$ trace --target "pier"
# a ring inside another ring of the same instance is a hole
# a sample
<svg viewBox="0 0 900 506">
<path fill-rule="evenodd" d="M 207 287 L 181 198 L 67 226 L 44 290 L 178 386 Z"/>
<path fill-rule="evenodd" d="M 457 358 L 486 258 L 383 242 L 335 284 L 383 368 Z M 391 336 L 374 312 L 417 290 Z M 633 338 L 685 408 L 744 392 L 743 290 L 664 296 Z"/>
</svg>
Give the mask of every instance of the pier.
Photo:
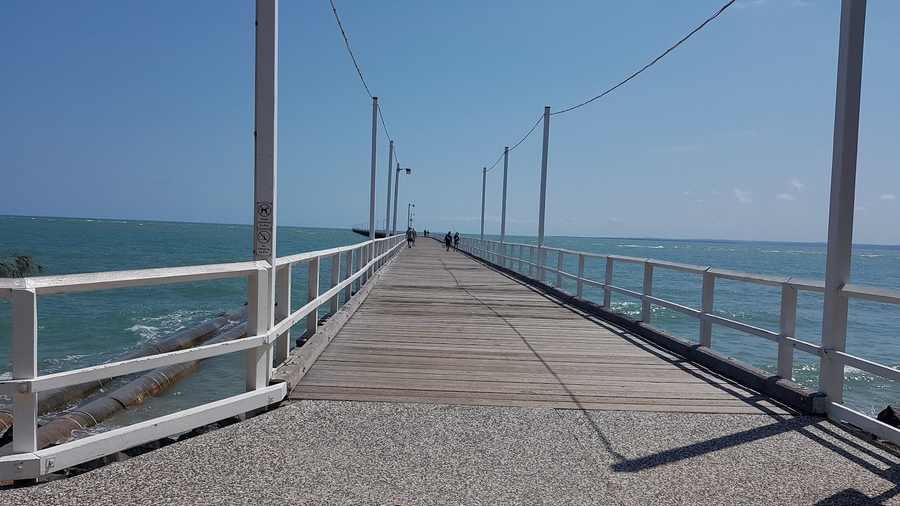
<svg viewBox="0 0 900 506">
<path fill-rule="evenodd" d="M 826 267 L 823 280 L 732 271 L 717 267 L 548 247 L 545 231 L 551 118 L 589 105 L 645 71 L 736 3 L 731 0 L 658 57 L 605 92 L 571 107 L 544 110 L 528 132 L 481 172 L 481 231 L 461 238 L 458 250 L 423 236 L 410 248 L 397 223 L 398 182 L 413 169 L 401 166 L 378 101 L 366 83 L 333 2 L 332 11 L 371 105 L 371 165 L 365 168 L 370 198 L 365 202 L 335 201 L 335 205 L 368 206 L 368 224 L 354 228 L 367 241 L 278 256 L 278 0 L 255 2 L 254 160 L 251 246 L 239 262 L 0 279 L 0 295 L 11 309 L 10 374 L 0 381 L 0 504 L 176 504 L 413 503 L 756 504 L 900 504 L 900 427 L 855 408 L 844 397 L 847 370 L 851 367 L 889 381 L 900 381 L 900 369 L 847 351 L 848 305 L 853 299 L 900 306 L 900 290 L 853 283 L 850 274 L 865 10 L 864 0 L 842 0 Z M 227 280 L 243 307 L 222 309 L 218 317 L 103 363 L 52 372 L 39 369 L 40 302 L 44 296 Z M 104 421 L 161 394 L 206 359 L 237 357 L 238 388 L 224 398 L 171 408 L 163 415 L 104 425 Z M 534 243 L 509 242 L 506 230 L 508 156 L 541 125 L 543 138 Z M 780 293 L 776 319 L 760 325 L 716 310 L 718 280 L 768 287 Z M 761 370 L 723 353 L 715 331 L 725 327 L 777 357 L 773 370 Z M 504 161 L 499 238 L 485 237 L 486 175 Z M 806 293 L 822 298 L 822 338 L 797 336 L 797 300 Z M 376 220 L 378 124 L 389 139 L 385 220 L 379 233 Z M 692 277 L 693 297 L 674 301 L 653 287 L 661 270 Z M 672 335 L 654 325 L 653 308 L 673 311 L 697 324 L 695 335 Z M 798 353 L 819 372 L 817 384 L 794 382 Z M 641 285 L 622 286 L 615 267 L 625 263 L 640 274 Z M 635 301 L 639 316 L 615 311 L 613 295 Z M 407 224 L 412 226 L 414 203 L 408 202 Z M 282 191 L 281 198 L 303 198 L 303 194 Z M 110 393 L 105 390 L 117 380 L 127 382 Z"/>
<path fill-rule="evenodd" d="M 885 447 L 873 444 L 854 430 L 786 405 L 674 353 L 629 330 L 561 300 L 552 288 L 528 283 L 508 271 L 461 252 L 445 251 L 437 242 L 422 239 L 415 248 L 395 248 L 396 255 L 303 347 L 295 349 L 275 375 L 283 396 L 261 415 L 84 474 L 31 487 L 0 491 L 0 499 L 9 504 L 45 504 L 56 501 L 98 504 L 165 502 L 173 504 L 218 504 L 224 502 L 320 503 L 539 502 L 625 504 L 670 503 L 887 504 L 898 495 L 897 455 Z"/>
</svg>

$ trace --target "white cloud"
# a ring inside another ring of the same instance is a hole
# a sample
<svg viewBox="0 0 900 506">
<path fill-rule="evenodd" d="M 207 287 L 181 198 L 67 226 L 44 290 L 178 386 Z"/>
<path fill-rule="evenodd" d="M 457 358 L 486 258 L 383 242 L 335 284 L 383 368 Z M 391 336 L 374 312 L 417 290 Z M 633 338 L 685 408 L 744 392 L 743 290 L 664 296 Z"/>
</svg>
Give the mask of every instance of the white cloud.
<svg viewBox="0 0 900 506">
<path fill-rule="evenodd" d="M 777 200 L 791 201 L 796 200 L 794 196 L 788 193 L 780 193 L 776 195 Z"/>
<path fill-rule="evenodd" d="M 800 181 L 796 178 L 792 178 L 789 182 L 790 185 L 798 192 L 803 190 L 805 186 L 805 184 Z"/>
<path fill-rule="evenodd" d="M 884 194 L 880 196 L 880 200 L 891 201 L 896 200 L 896 196 L 893 194 L 887 193 L 889 194 Z"/>
<path fill-rule="evenodd" d="M 746 8 L 757 7 L 762 5 L 766 3 L 766 0 L 746 0 L 744 1 L 738 2 L 734 5 L 739 8 Z"/>
<path fill-rule="evenodd" d="M 734 195 L 738 202 L 745 204 L 752 202 L 751 195 L 750 191 L 743 190 L 739 188 L 734 188 L 733 191 Z"/>
</svg>

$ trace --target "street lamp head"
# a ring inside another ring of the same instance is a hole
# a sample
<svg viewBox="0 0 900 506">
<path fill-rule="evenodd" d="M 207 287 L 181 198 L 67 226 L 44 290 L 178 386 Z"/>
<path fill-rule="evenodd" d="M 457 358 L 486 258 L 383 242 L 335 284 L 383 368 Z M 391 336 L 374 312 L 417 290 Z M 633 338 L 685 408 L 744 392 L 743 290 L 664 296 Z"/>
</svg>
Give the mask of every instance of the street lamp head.
<svg viewBox="0 0 900 506">
<path fill-rule="evenodd" d="M 410 175 L 411 173 L 411 168 L 407 167 L 406 169 L 405 167 L 405 171 L 407 175 Z"/>
</svg>

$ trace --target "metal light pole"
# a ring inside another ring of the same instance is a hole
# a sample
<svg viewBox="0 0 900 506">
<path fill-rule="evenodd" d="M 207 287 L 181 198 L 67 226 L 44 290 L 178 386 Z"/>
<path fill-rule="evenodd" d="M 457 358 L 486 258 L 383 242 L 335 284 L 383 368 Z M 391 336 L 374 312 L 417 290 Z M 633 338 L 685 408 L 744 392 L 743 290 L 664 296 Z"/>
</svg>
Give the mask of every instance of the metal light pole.
<svg viewBox="0 0 900 506">
<path fill-rule="evenodd" d="M 501 266 L 505 266 L 506 262 L 505 255 L 506 255 L 505 244 L 506 220 L 507 183 L 508 169 L 508 160 L 509 148 L 508 146 L 504 148 L 504 162 L 503 173 L 502 192 L 501 215 L 501 222 L 500 241 L 499 248 L 502 256 L 499 257 Z"/>
<path fill-rule="evenodd" d="M 507 192 L 508 161 L 509 147 L 505 147 L 504 152 L 503 180 L 502 187 L 501 221 L 500 242 L 502 248 L 505 240 L 506 224 L 506 214 Z"/>
<path fill-rule="evenodd" d="M 483 169 L 482 201 L 481 206 L 481 219 L 480 238 L 482 242 L 484 239 L 484 229 L 485 207 L 485 201 L 486 179 L 486 175 L 487 169 L 485 166 Z"/>
<path fill-rule="evenodd" d="M 411 168 L 401 169 L 398 161 L 396 165 L 396 170 L 397 174 L 395 178 L 394 187 L 394 200 L 393 219 L 392 234 L 396 234 L 397 215 L 398 195 L 399 186 L 400 178 L 400 174 L 401 170 L 406 170 L 405 171 L 407 175 L 411 175 Z"/>
<path fill-rule="evenodd" d="M 277 147 L 277 100 L 278 0 L 257 0 L 256 5 L 254 139 L 254 202 L 253 255 L 255 260 L 268 262 L 271 268 L 266 271 L 260 271 L 248 281 L 248 298 L 255 310 L 248 312 L 248 334 L 255 335 L 263 334 L 274 325 L 274 287 L 276 247 Z M 272 362 L 272 346 L 267 349 L 259 347 L 248 350 L 246 357 L 246 388 L 250 391 L 268 384 Z"/>
<path fill-rule="evenodd" d="M 372 130 L 371 153 L 371 167 L 370 190 L 369 232 L 370 240 L 375 240 L 375 222 L 376 192 L 375 188 L 376 180 L 376 162 L 377 140 L 377 129 L 378 101 L 378 97 L 372 97 Z M 371 257 L 372 251 L 369 251 L 369 257 Z"/>
<path fill-rule="evenodd" d="M 829 402 L 841 403 L 843 394 L 844 366 L 842 359 L 833 353 L 845 351 L 846 341 L 848 299 L 840 291 L 849 282 L 851 262 L 852 236 L 862 70 L 866 4 L 866 0 L 843 0 L 841 13 L 838 70 L 837 80 L 828 235 L 823 312 L 822 344 L 823 350 L 820 371 L 820 388 L 827 396 Z"/>
<path fill-rule="evenodd" d="M 386 218 L 384 227 L 385 236 L 389 236 L 390 226 L 391 191 L 393 170 L 394 141 L 392 139 L 389 144 L 389 158 L 387 167 L 388 181 L 386 200 Z"/>
<path fill-rule="evenodd" d="M 550 117 L 550 106 L 545 106 L 544 112 L 543 129 L 543 142 L 541 166 L 541 182 L 539 212 L 538 239 L 538 262 L 539 266 L 538 271 L 539 280 L 544 281 L 544 255 L 545 253 L 543 249 L 545 224 L 546 196 L 547 172 L 549 139 Z"/>
<path fill-rule="evenodd" d="M 412 214 L 411 210 L 416 206 L 412 203 L 408 203 L 408 210 L 407 223 L 408 229 L 412 227 Z"/>
</svg>

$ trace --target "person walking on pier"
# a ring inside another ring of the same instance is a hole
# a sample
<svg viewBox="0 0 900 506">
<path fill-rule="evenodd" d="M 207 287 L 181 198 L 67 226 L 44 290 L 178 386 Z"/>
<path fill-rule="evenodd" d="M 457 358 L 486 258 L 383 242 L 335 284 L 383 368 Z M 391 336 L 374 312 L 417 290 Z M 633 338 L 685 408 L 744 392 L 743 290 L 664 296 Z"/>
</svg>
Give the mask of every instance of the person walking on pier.
<svg viewBox="0 0 900 506">
<path fill-rule="evenodd" d="M 449 253 L 452 243 L 452 238 L 451 233 L 452 232 L 448 231 L 444 238 L 445 245 L 446 247 L 446 251 L 448 251 Z"/>
<path fill-rule="evenodd" d="M 409 227 L 406 232 L 406 238 L 408 246 L 408 248 L 412 248 L 414 244 L 415 240 L 415 233 L 411 227 Z"/>
<path fill-rule="evenodd" d="M 459 245 L 460 237 L 458 232 L 457 231 L 454 235 L 453 239 L 454 245 L 454 249 L 458 250 L 459 249 Z"/>
</svg>

